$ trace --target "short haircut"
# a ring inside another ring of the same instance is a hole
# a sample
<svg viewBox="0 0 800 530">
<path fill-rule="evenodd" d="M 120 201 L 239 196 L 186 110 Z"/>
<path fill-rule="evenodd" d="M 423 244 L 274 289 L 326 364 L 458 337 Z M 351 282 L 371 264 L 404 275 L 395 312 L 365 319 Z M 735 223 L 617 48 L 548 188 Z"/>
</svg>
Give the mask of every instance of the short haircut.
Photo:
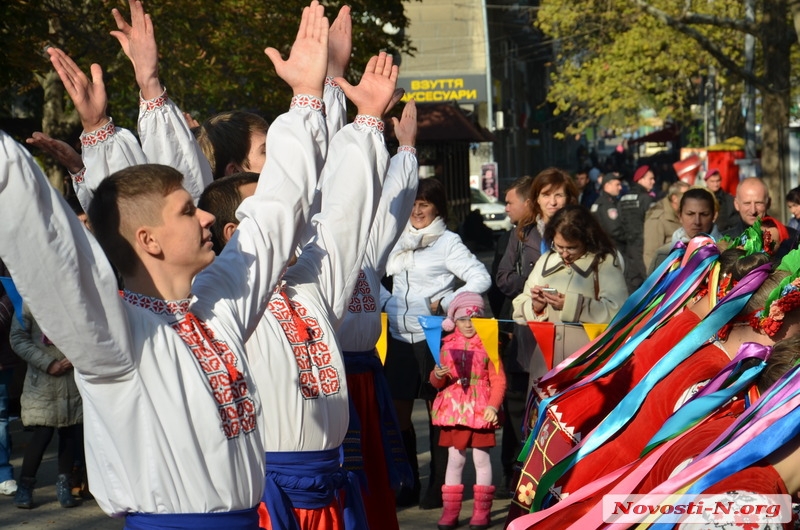
<svg viewBox="0 0 800 530">
<path fill-rule="evenodd" d="M 679 212 L 682 212 L 686 201 L 691 199 L 706 202 L 712 210 L 712 214 L 716 214 L 718 211 L 718 204 L 715 196 L 705 188 L 694 187 L 685 191 L 682 196 L 680 202 Z"/>
<path fill-rule="evenodd" d="M 250 138 L 253 133 L 262 133 L 266 134 L 269 126 L 268 122 L 256 114 L 242 111 L 230 111 L 217 114 L 206 120 L 201 126 L 196 136 L 200 146 L 211 166 L 213 178 L 218 179 L 224 176 L 227 165 L 231 163 L 242 166 L 247 159 L 250 148 Z"/>
<path fill-rule="evenodd" d="M 667 197 L 671 198 L 676 197 L 680 198 L 684 192 L 690 188 L 690 186 L 688 183 L 679 180 L 671 184 L 668 189 L 667 193 Z"/>
<path fill-rule="evenodd" d="M 508 191 L 515 190 L 519 197 L 523 199 L 523 203 L 526 200 L 530 201 L 530 191 L 535 179 L 529 175 L 525 175 L 515 180 L 508 189 Z M 521 222 L 519 222 L 516 228 L 515 232 L 519 240 L 523 241 L 525 237 L 525 232 L 527 225 L 525 225 Z M 529 218 L 532 213 L 532 209 L 533 202 L 531 200 L 528 212 L 525 218 Z"/>
<path fill-rule="evenodd" d="M 433 204 L 437 211 L 437 215 L 441 217 L 447 223 L 447 200 L 445 188 L 441 181 L 435 177 L 428 178 L 420 179 L 415 200 L 420 201 L 425 201 Z"/>
<path fill-rule="evenodd" d="M 213 181 L 203 192 L 198 203 L 198 208 L 207 211 L 215 216 L 215 220 L 210 229 L 215 252 L 219 254 L 225 246 L 224 227 L 229 223 L 239 224 L 235 213 L 243 199 L 240 188 L 246 184 L 258 182 L 259 174 L 252 172 L 241 172 Z"/>
<path fill-rule="evenodd" d="M 179 171 L 167 166 L 155 164 L 144 164 L 129 167 L 116 172 L 103 181 L 97 188 L 87 213 L 95 236 L 111 262 L 122 275 L 132 275 L 139 261 L 132 244 L 136 229 L 144 225 L 159 225 L 162 221 L 162 213 L 165 196 L 182 187 L 183 176 Z"/>
</svg>

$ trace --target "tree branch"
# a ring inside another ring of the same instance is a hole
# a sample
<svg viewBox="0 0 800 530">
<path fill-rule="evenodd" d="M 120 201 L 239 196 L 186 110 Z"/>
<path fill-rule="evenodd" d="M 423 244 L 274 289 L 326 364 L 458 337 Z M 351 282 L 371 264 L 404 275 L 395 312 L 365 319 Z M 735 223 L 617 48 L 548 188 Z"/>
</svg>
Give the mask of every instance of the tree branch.
<svg viewBox="0 0 800 530">
<path fill-rule="evenodd" d="M 747 71 L 723 52 L 720 48 L 704 35 L 681 20 L 675 18 L 663 11 L 650 5 L 646 0 L 630 0 L 644 11 L 662 22 L 696 41 L 699 45 L 717 60 L 721 66 L 727 69 L 732 73 L 743 80 L 748 81 L 758 88 L 763 91 L 770 91 L 770 87 L 765 83 L 763 79 Z M 685 15 L 688 17 L 701 17 L 701 15 Z M 758 31 L 751 33 L 758 36 Z M 710 20 L 712 17 L 706 17 Z"/>
</svg>

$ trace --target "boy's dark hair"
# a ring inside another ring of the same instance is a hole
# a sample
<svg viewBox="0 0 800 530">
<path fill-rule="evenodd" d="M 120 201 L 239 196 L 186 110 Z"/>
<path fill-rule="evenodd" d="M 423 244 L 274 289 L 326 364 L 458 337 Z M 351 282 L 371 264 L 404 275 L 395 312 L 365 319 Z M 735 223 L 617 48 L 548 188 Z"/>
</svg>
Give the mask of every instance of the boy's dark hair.
<svg viewBox="0 0 800 530">
<path fill-rule="evenodd" d="M 111 262 L 123 276 L 133 274 L 139 261 L 131 242 L 137 228 L 145 224 L 158 225 L 162 220 L 163 199 L 170 193 L 182 187 L 183 175 L 172 167 L 156 164 L 144 164 L 129 167 L 116 172 L 103 181 L 97 188 L 87 213 L 95 236 Z"/>
<path fill-rule="evenodd" d="M 203 192 L 198 203 L 198 208 L 207 211 L 215 216 L 215 221 L 210 228 L 215 252 L 219 254 L 225 246 L 224 227 L 229 223 L 238 223 L 235 213 L 243 199 L 240 190 L 243 185 L 258 182 L 259 174 L 252 172 L 241 172 L 213 181 Z"/>
</svg>

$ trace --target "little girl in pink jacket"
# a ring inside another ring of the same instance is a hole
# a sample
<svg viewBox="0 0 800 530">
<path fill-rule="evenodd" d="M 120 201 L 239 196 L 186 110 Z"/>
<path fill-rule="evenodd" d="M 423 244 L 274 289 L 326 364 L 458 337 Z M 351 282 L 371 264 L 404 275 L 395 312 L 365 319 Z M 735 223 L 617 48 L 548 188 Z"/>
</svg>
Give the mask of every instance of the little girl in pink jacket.
<svg viewBox="0 0 800 530">
<path fill-rule="evenodd" d="M 455 331 L 443 340 L 439 365 L 430 373 L 430 381 L 439 392 L 432 405 L 432 423 L 442 427 L 439 445 L 449 448 L 445 483 L 442 488 L 443 514 L 438 523 L 439 530 L 448 530 L 457 527 L 463 496 L 462 472 L 465 464 L 467 447 L 473 448 L 473 460 L 476 472 L 476 483 L 473 487 L 474 505 L 470 526 L 474 529 L 488 528 L 490 521 L 490 514 L 495 488 L 492 484 L 492 471 L 488 449 L 495 446 L 495 430 L 499 427 L 498 412 L 504 396 L 507 381 L 501 363 L 491 362 L 470 317 L 483 315 L 484 303 L 481 295 L 463 291 L 455 297 L 449 307 L 448 316 L 441 325 L 445 331 Z"/>
</svg>

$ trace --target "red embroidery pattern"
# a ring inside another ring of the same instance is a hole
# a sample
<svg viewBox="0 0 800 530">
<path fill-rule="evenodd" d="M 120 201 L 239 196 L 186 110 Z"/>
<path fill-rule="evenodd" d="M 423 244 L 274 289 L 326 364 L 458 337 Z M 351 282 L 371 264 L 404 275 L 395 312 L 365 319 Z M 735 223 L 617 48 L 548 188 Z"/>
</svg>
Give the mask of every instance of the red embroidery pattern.
<svg viewBox="0 0 800 530">
<path fill-rule="evenodd" d="M 189 312 L 189 299 L 177 301 L 166 301 L 126 291 L 123 294 L 124 299 L 132 304 L 149 310 L 157 314 L 178 316 L 179 320 L 171 325 L 191 351 L 206 376 L 219 410 L 219 415 L 223 431 L 228 439 L 237 438 L 242 432 L 249 433 L 254 432 L 256 424 L 255 404 L 250 395 L 246 380 L 236 367 L 239 363 L 238 358 L 225 342 L 215 338 L 211 329 Z"/>
<path fill-rule="evenodd" d="M 178 318 L 181 318 L 189 312 L 190 302 L 190 298 L 174 301 L 167 301 L 132 292 L 127 290 L 122 293 L 124 300 L 131 304 L 148 310 L 154 313 L 164 315 L 174 315 Z"/>
<path fill-rule="evenodd" d="M 301 94 L 293 97 L 290 105 L 290 109 L 297 108 L 302 108 L 306 107 L 315 110 L 324 112 L 324 103 L 321 99 L 314 96 Z"/>
<path fill-rule="evenodd" d="M 338 394 L 341 387 L 341 378 L 337 369 L 331 364 L 332 356 L 317 320 L 309 316 L 305 307 L 294 301 L 290 301 L 282 291 L 271 298 L 267 308 L 279 322 L 292 348 L 299 373 L 299 389 L 304 399 L 318 399 L 320 395 L 327 396 Z"/>
<path fill-rule="evenodd" d="M 353 293 L 348 305 L 348 309 L 350 313 L 373 312 L 377 311 L 377 304 L 373 296 L 365 274 L 362 269 L 359 274 Z"/>
<path fill-rule="evenodd" d="M 140 112 L 150 112 L 164 106 L 168 98 L 167 92 L 165 88 L 160 96 L 150 100 L 145 100 L 140 96 L 139 100 Z"/>
<path fill-rule="evenodd" d="M 115 127 L 111 118 L 109 118 L 109 122 L 98 130 L 88 133 L 83 132 L 80 136 L 81 145 L 84 147 L 94 146 L 104 141 L 112 136 L 115 132 Z"/>
<path fill-rule="evenodd" d="M 416 155 L 417 151 L 416 150 L 413 146 L 402 145 L 397 148 L 397 153 L 404 152 L 408 152 L 413 155 Z"/>
<path fill-rule="evenodd" d="M 385 127 L 384 122 L 379 118 L 373 116 L 367 115 L 357 115 L 354 121 L 354 123 L 370 128 L 376 129 L 377 131 L 382 133 Z"/>
<path fill-rule="evenodd" d="M 342 90 L 341 89 L 341 88 L 338 84 L 334 79 L 333 77 L 326 77 L 325 80 L 325 86 L 328 86 L 334 89 Z"/>
<path fill-rule="evenodd" d="M 86 168 L 84 167 L 76 174 L 69 173 L 72 179 L 75 184 L 80 184 L 84 182 L 85 172 L 86 172 Z"/>
</svg>

